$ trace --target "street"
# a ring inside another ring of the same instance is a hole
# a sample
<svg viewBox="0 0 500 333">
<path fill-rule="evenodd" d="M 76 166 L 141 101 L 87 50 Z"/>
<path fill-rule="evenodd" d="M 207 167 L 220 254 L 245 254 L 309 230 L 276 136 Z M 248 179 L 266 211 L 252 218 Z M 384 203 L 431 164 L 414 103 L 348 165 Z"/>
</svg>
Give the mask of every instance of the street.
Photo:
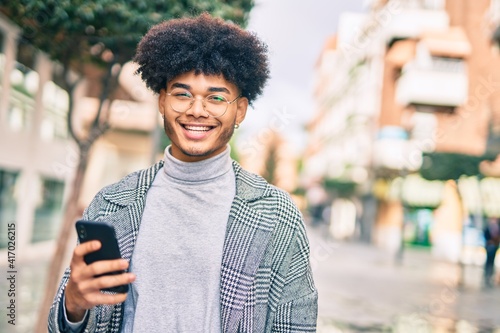
<svg viewBox="0 0 500 333">
<path fill-rule="evenodd" d="M 394 256 L 372 245 L 355 242 L 339 242 L 327 240 L 325 229 L 308 227 L 308 232 L 311 248 L 311 261 L 315 282 L 319 292 L 319 310 L 318 333 L 380 332 L 415 333 L 453 332 L 464 333 L 500 333 L 500 285 L 492 289 L 481 289 L 482 266 L 466 266 L 463 289 L 456 287 L 459 275 L 459 266 L 453 263 L 438 261 L 432 258 L 429 250 L 413 249 L 405 249 L 403 262 L 400 266 L 394 263 Z M 19 290 L 19 316 L 15 330 L 3 320 L 0 324 L 0 332 L 31 333 L 34 317 L 42 290 L 47 262 L 31 262 L 20 270 L 18 286 Z M 6 279 L 0 285 L 5 290 Z"/>
<path fill-rule="evenodd" d="M 315 282 L 319 292 L 319 310 L 318 333 L 333 332 L 395 332 L 399 333 L 456 332 L 462 333 L 469 332 L 500 333 L 500 286 L 490 289 L 483 289 L 481 285 L 482 266 L 466 266 L 463 287 L 457 288 L 461 269 L 457 264 L 435 260 L 428 249 L 405 249 L 403 263 L 399 265 L 394 262 L 394 256 L 372 245 L 352 242 L 337 242 L 327 239 L 325 229 L 308 227 L 308 234 L 311 245 L 311 260 Z"/>
</svg>

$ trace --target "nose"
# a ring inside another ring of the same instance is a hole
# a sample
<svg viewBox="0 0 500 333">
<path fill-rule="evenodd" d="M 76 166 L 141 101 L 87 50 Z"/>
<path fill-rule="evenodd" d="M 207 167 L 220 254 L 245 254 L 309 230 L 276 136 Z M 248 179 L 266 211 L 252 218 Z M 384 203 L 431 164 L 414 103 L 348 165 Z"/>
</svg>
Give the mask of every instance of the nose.
<svg viewBox="0 0 500 333">
<path fill-rule="evenodd" d="M 205 111 L 204 102 L 203 98 L 197 98 L 195 97 L 190 108 L 188 109 L 186 113 L 192 115 L 197 118 L 200 117 L 209 117 L 209 115 L 207 111 Z M 199 101 L 201 103 L 196 103 Z"/>
</svg>

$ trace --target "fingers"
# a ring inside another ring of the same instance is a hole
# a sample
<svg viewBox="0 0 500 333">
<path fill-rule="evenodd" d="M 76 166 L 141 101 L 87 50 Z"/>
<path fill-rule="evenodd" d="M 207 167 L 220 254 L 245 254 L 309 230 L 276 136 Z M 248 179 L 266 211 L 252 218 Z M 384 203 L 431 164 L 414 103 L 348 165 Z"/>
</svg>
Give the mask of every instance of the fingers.
<svg viewBox="0 0 500 333">
<path fill-rule="evenodd" d="M 104 289 L 132 283 L 135 279 L 135 275 L 131 273 L 123 273 L 109 276 L 108 275 L 97 278 L 93 278 L 80 281 L 74 281 L 71 277 L 67 284 L 65 297 L 66 301 L 65 306 L 70 320 L 71 320 L 76 322 L 82 320 L 86 310 L 98 305 L 105 304 L 110 305 L 125 302 L 128 293 L 120 293 L 106 294 L 101 292 L 101 289 Z"/>
<path fill-rule="evenodd" d="M 89 265 L 84 262 L 84 256 L 101 248 L 100 241 L 89 241 L 78 245 L 73 252 L 70 266 L 71 270 L 70 277 L 66 289 L 66 309 L 71 317 L 77 319 L 82 317 L 86 310 L 100 304 L 117 304 L 125 301 L 127 293 L 120 293 L 106 294 L 100 290 L 128 284 L 135 280 L 135 275 L 132 273 L 123 273 L 107 275 L 102 274 L 125 271 L 129 266 L 128 261 L 123 259 L 107 260 L 97 261 Z"/>
<path fill-rule="evenodd" d="M 93 240 L 78 245 L 74 250 L 70 266 L 72 273 L 72 277 L 78 280 L 95 276 L 107 273 L 126 270 L 129 265 L 127 261 L 123 259 L 100 261 L 95 262 L 89 265 L 86 264 L 83 257 L 88 254 L 96 251 L 101 248 L 101 244 L 98 240 Z"/>
<path fill-rule="evenodd" d="M 83 272 L 86 276 L 97 276 L 108 273 L 117 272 L 125 270 L 129 267 L 129 263 L 123 259 L 118 259 L 114 260 L 109 260 L 97 261 L 91 264 L 86 266 Z"/>
<path fill-rule="evenodd" d="M 119 303 L 125 302 L 127 295 L 126 293 L 106 294 L 101 293 L 103 292 L 99 292 L 94 294 L 89 295 L 90 300 L 89 304 L 92 304 L 92 307 L 98 305 L 111 305 Z"/>
<path fill-rule="evenodd" d="M 98 292 L 98 294 L 101 294 L 100 290 L 115 287 L 132 283 L 135 279 L 135 275 L 132 273 L 123 273 L 121 274 L 107 275 L 96 278 L 89 280 L 82 281 L 79 285 L 80 293 L 91 293 Z M 103 294 L 101 295 L 107 296 L 111 296 L 113 295 Z M 104 304 L 111 304 L 109 303 L 101 303 Z"/>
<path fill-rule="evenodd" d="M 129 264 L 126 260 L 122 259 L 117 259 L 115 260 L 108 260 L 98 261 L 88 265 L 84 263 L 80 265 L 76 264 L 71 267 L 71 273 L 70 278 L 74 280 L 75 282 L 79 282 L 99 276 L 104 274 L 118 272 L 126 270 L 129 266 Z"/>
<path fill-rule="evenodd" d="M 86 254 L 97 251 L 101 247 L 101 243 L 100 242 L 96 240 L 92 240 L 92 241 L 85 242 L 80 244 L 75 248 L 74 253 L 74 257 L 77 257 L 82 259 L 83 261 L 83 258 Z"/>
</svg>

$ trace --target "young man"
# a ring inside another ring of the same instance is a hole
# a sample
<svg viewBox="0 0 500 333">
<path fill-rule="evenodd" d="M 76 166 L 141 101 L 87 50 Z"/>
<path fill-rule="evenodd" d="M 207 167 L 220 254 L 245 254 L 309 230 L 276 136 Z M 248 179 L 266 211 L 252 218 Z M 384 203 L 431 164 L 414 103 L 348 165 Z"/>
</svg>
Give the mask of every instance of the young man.
<svg viewBox="0 0 500 333">
<path fill-rule="evenodd" d="M 274 187 L 258 176 L 248 173 L 230 158 L 228 143 L 234 131 L 244 119 L 248 105 L 260 94 L 269 74 L 266 46 L 254 35 L 236 26 L 204 14 L 195 18 L 170 20 L 153 27 L 140 42 L 135 59 L 139 65 L 138 72 L 149 88 L 159 95 L 159 110 L 164 120 L 165 131 L 172 143 L 165 151 L 165 159 L 148 169 L 136 172 L 99 192 L 84 213 L 83 219 L 109 222 L 115 227 L 123 259 L 85 264 L 83 256 L 101 247 L 98 241 L 82 243 L 75 248 L 70 266 L 63 278 L 49 316 L 49 332 L 315 332 L 317 312 L 317 293 L 310 270 L 308 243 L 301 214 L 286 193 Z M 105 293 L 99 290 L 128 283 L 131 287 L 127 294 Z M 122 275 L 99 276 L 104 273 L 127 269 Z"/>
</svg>

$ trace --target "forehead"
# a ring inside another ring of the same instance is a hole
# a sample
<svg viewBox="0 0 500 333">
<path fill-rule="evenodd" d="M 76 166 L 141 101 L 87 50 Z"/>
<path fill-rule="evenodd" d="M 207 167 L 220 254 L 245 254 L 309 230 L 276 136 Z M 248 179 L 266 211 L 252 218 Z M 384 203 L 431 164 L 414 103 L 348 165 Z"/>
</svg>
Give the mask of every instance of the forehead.
<svg viewBox="0 0 500 333">
<path fill-rule="evenodd" d="M 237 92 L 237 88 L 235 84 L 225 79 L 223 75 L 206 75 L 202 73 L 196 74 L 194 70 L 179 75 L 175 77 L 167 83 L 167 88 L 171 88 L 175 84 L 180 84 L 187 87 L 192 90 L 205 90 L 207 91 L 213 88 L 226 88 L 230 92 Z"/>
</svg>

